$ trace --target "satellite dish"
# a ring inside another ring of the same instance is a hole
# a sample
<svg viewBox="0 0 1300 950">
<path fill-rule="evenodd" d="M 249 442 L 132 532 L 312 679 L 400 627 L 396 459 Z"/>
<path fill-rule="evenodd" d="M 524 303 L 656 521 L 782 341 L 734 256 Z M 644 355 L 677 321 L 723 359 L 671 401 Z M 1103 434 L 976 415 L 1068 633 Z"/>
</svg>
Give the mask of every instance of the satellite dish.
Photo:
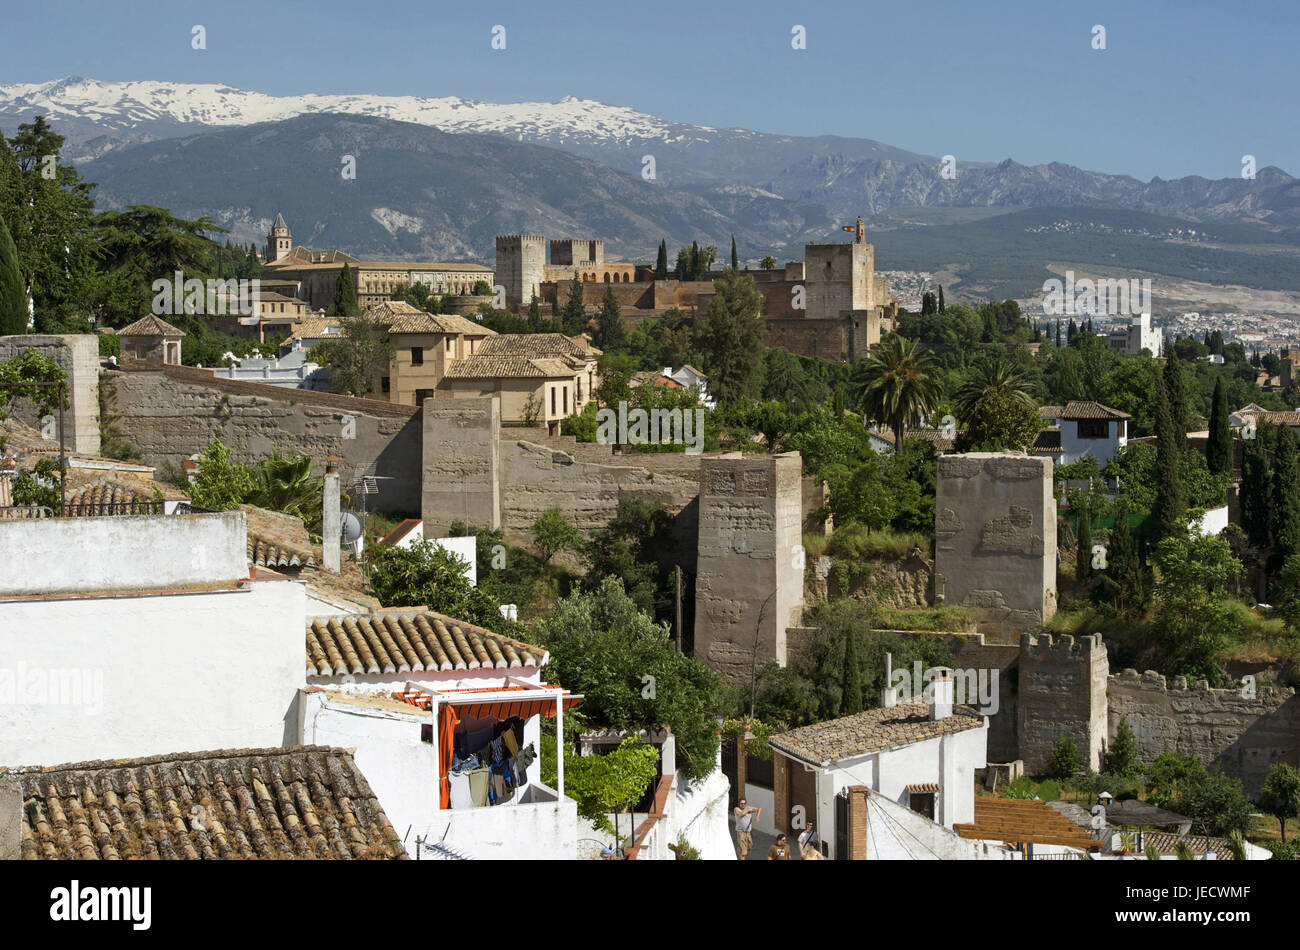
<svg viewBox="0 0 1300 950">
<path fill-rule="evenodd" d="M 347 512 L 343 514 L 341 521 L 341 543 L 350 544 L 356 541 L 362 534 L 362 525 L 361 521 L 355 513 Z"/>
</svg>

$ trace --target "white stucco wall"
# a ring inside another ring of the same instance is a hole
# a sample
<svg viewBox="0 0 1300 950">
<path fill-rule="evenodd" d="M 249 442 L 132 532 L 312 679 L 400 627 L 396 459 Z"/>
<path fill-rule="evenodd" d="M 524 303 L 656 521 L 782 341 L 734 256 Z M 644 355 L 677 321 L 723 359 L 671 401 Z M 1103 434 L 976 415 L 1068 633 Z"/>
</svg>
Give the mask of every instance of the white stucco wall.
<svg viewBox="0 0 1300 950">
<path fill-rule="evenodd" d="M 455 555 L 465 562 L 466 566 L 464 573 L 471 586 L 477 586 L 477 538 L 473 535 L 466 536 L 429 539 L 433 545 Z"/>
<path fill-rule="evenodd" d="M 942 790 L 936 796 L 936 823 L 950 828 L 956 823 L 968 823 L 974 820 L 975 770 L 986 767 L 987 723 L 986 718 L 982 727 L 906 745 L 882 752 L 834 763 L 819 773 L 817 783 L 817 825 L 821 838 L 834 848 L 835 797 L 850 786 L 864 785 L 889 801 L 907 808 L 909 804 L 907 785 L 937 783 Z M 801 763 L 792 762 L 793 767 L 802 767 Z"/>
<path fill-rule="evenodd" d="M 411 713 L 369 707 L 329 698 L 322 692 L 303 693 L 299 709 L 299 743 L 355 748 L 354 758 L 398 833 L 404 837 L 408 855 L 416 858 L 417 836 L 453 847 L 475 859 L 573 859 L 576 855 L 577 821 L 576 802 L 569 799 L 532 802 L 528 801 L 461 810 L 439 809 L 435 745 L 420 741 L 421 725 L 433 722 L 432 714 L 412 707 Z M 529 768 L 529 787 L 540 797 L 556 798 L 555 793 L 540 783 L 540 755 Z M 525 742 L 539 748 L 540 719 L 532 716 L 525 728 Z"/>
<path fill-rule="evenodd" d="M 871 794 L 867 800 L 866 860 L 988 860 L 1011 859 L 1017 857 L 994 843 L 962 838 L 953 831 L 930 821 L 911 809 L 888 800 L 884 796 Z"/>
<path fill-rule="evenodd" d="M 1078 461 L 1087 456 L 1091 456 L 1097 460 L 1099 466 L 1103 466 L 1118 450 L 1126 445 L 1127 437 L 1118 436 L 1118 422 L 1113 420 L 1108 422 L 1108 437 L 1091 439 L 1078 437 L 1078 420 L 1059 420 L 1061 435 L 1062 452 L 1059 464 L 1070 464 Z"/>
<path fill-rule="evenodd" d="M 293 705 L 304 674 L 304 588 L 293 581 L 253 582 L 223 591 L 0 601 L 0 765 L 50 765 L 94 759 L 135 757 L 187 751 L 279 746 L 294 735 Z M 59 685 L 80 683 L 81 696 L 55 695 Z M 5 684 L 23 689 L 6 697 Z M 44 695 L 38 696 L 32 688 L 44 684 Z M 95 519 L 127 523 L 141 519 Z"/>
<path fill-rule="evenodd" d="M 119 516 L 0 521 L 0 548 L 7 568 L 0 572 L 0 596 L 49 593 L 136 590 L 230 582 L 247 577 L 246 518 L 242 511 L 192 515 Z"/>
<path fill-rule="evenodd" d="M 1218 508 L 1210 509 L 1205 512 L 1197 524 L 1192 528 L 1201 535 L 1216 536 L 1226 528 L 1229 522 L 1229 510 L 1227 505 Z"/>
</svg>

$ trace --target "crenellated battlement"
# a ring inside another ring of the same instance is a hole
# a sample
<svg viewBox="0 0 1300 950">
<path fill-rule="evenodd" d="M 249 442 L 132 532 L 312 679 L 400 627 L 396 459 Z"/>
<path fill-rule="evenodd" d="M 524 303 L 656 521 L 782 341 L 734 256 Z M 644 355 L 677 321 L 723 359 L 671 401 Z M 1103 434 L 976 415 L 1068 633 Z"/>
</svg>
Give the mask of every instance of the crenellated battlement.
<svg viewBox="0 0 1300 950">
<path fill-rule="evenodd" d="M 1108 677 L 1108 684 L 1113 687 L 1149 690 L 1153 692 L 1169 694 L 1200 695 L 1207 699 L 1230 701 L 1239 700 L 1258 700 L 1270 705 L 1295 695 L 1295 689 L 1291 687 L 1260 687 L 1254 691 L 1253 695 L 1246 693 L 1244 685 L 1226 688 L 1212 688 L 1206 679 L 1197 680 L 1189 684 L 1188 678 L 1181 675 L 1168 677 L 1150 669 L 1140 674 L 1135 669 L 1129 668 Z"/>
<path fill-rule="evenodd" d="M 510 234 L 508 235 L 498 235 L 495 239 L 497 248 L 502 249 L 521 246 L 525 244 L 545 244 L 546 239 L 543 235 L 525 234 Z"/>
<path fill-rule="evenodd" d="M 1090 662 L 1097 657 L 1098 653 L 1105 654 L 1105 648 L 1102 636 L 1098 634 L 1091 634 L 1076 638 L 1074 635 L 1066 634 L 1055 636 L 1051 634 L 1043 634 L 1037 637 L 1027 633 L 1021 636 L 1022 658 L 1040 659 L 1045 660 L 1051 658 L 1076 659 L 1080 662 Z"/>
</svg>

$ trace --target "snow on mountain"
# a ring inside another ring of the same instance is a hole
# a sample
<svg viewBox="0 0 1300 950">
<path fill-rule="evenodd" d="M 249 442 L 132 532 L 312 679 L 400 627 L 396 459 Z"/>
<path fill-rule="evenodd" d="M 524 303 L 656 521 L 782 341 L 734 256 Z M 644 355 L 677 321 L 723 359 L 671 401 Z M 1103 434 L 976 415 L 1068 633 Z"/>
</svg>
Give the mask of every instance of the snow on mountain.
<svg viewBox="0 0 1300 950">
<path fill-rule="evenodd" d="M 0 85 L 0 114 L 43 113 L 55 118 L 91 120 L 106 130 L 125 130 L 143 123 L 163 121 L 210 126 L 236 126 L 279 120 L 312 113 L 346 113 L 375 116 L 436 127 L 445 132 L 495 133 L 535 141 L 565 142 L 586 141 L 620 142 L 648 138 L 677 143 L 717 131 L 708 127 L 675 124 L 634 110 L 570 96 L 555 102 L 490 103 L 455 97 L 352 95 L 304 95 L 279 97 L 219 84 L 190 84 L 153 81 L 109 82 L 73 77 L 50 82 Z"/>
</svg>

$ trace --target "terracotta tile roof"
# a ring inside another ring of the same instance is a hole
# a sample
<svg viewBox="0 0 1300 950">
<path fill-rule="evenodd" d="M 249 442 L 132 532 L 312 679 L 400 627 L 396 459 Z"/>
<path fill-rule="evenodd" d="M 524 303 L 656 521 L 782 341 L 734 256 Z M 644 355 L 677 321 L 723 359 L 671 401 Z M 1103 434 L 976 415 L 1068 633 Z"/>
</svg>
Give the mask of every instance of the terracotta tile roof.
<svg viewBox="0 0 1300 950">
<path fill-rule="evenodd" d="M 341 325 L 337 318 L 314 319 L 308 318 L 301 321 L 294 329 L 291 337 L 301 339 L 342 338 Z M 333 332 L 325 332 L 332 329 Z"/>
<path fill-rule="evenodd" d="M 404 301 L 389 300 L 368 308 L 362 316 L 386 327 L 390 333 L 451 333 L 490 337 L 497 336 L 495 332 L 479 323 L 454 314 L 430 314 Z"/>
<path fill-rule="evenodd" d="M 775 735 L 769 740 L 772 747 L 810 763 L 824 764 L 981 727 L 985 718 L 968 706 L 954 705 L 952 714 L 936 721 L 929 719 L 929 707 L 924 701 L 877 708 L 837 719 L 802 727 Z"/>
<path fill-rule="evenodd" d="M 500 357 L 554 358 L 573 357 L 583 360 L 601 355 L 602 351 L 594 347 L 582 336 L 570 337 L 560 333 L 539 333 L 535 334 L 501 334 L 483 342 L 477 355 Z"/>
<path fill-rule="evenodd" d="M 316 619 L 306 629 L 307 674 L 311 676 L 456 670 L 461 669 L 503 669 L 542 666 L 547 651 L 441 614 L 418 609 L 373 614 L 368 617 Z"/>
<path fill-rule="evenodd" d="M 387 546 L 395 544 L 403 539 L 413 530 L 422 524 L 422 519 L 408 518 L 400 522 L 391 532 L 377 543 Z"/>
<path fill-rule="evenodd" d="M 1119 410 L 1114 409 L 1094 401 L 1071 401 L 1064 408 L 1058 407 L 1040 407 L 1040 416 L 1068 420 L 1103 419 L 1110 420 L 1122 420 L 1131 419 L 1130 415 Z M 1054 411 L 1051 415 L 1047 415 L 1048 408 Z"/>
<path fill-rule="evenodd" d="M 1256 414 L 1257 420 L 1267 422 L 1274 424 L 1290 426 L 1300 426 L 1300 412 L 1294 411 L 1279 411 L 1263 410 Z"/>
<path fill-rule="evenodd" d="M 454 361 L 448 365 L 444 378 L 457 379 L 522 378 L 568 378 L 573 376 L 577 370 L 565 361 L 557 359 L 532 359 L 521 357 L 497 357 L 477 354 L 468 358 Z"/>
<path fill-rule="evenodd" d="M 924 428 L 906 429 L 904 433 L 904 440 L 917 440 L 929 443 L 939 452 L 954 450 L 956 440 L 955 437 L 946 437 L 941 429 Z M 895 436 L 891 426 L 876 426 L 874 434 L 879 438 L 891 444 L 894 443 Z"/>
<path fill-rule="evenodd" d="M 404 846 L 350 753 L 340 749 L 306 746 L 170 754 L 137 759 L 89 762 L 15 770 L 24 801 L 20 851 L 22 859 L 251 859 L 255 858 L 404 859 Z"/>
<path fill-rule="evenodd" d="M 117 331 L 117 336 L 185 336 L 185 332 L 152 314 L 150 314 Z"/>
<path fill-rule="evenodd" d="M 1048 429 L 1039 431 L 1030 451 L 1035 454 L 1060 454 L 1064 451 L 1061 442 L 1061 433 L 1059 429 Z"/>
<path fill-rule="evenodd" d="M 940 786 L 936 783 L 920 783 L 918 784 L 910 784 L 904 787 L 904 791 L 910 793 L 936 793 L 940 791 Z"/>
<path fill-rule="evenodd" d="M 147 513 L 162 513 L 162 498 L 147 490 L 145 486 L 131 486 L 106 479 L 100 479 L 76 490 L 69 489 L 66 496 L 66 507 L 71 515 L 101 515 Z"/>
<path fill-rule="evenodd" d="M 249 564 L 274 570 L 281 569 L 305 568 L 313 569 L 317 567 L 309 535 L 302 521 L 298 517 L 250 505 L 242 505 L 247 524 L 246 545 Z"/>
</svg>

